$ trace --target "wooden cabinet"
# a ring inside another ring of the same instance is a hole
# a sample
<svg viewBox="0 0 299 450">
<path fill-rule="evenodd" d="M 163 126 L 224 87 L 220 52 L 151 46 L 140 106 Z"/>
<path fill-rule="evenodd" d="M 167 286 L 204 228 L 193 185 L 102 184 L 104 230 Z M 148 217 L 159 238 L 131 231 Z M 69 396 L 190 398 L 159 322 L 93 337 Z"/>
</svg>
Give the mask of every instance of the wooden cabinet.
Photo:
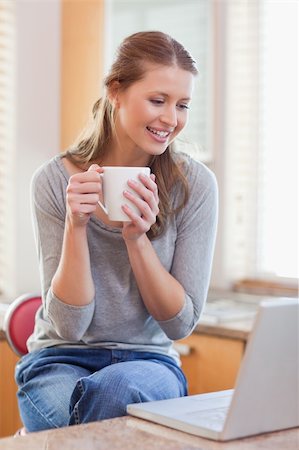
<svg viewBox="0 0 299 450">
<path fill-rule="evenodd" d="M 189 354 L 185 355 L 181 355 L 182 364 L 182 368 L 187 378 L 189 387 L 189 394 L 195 394 L 216 391 L 233 388 L 235 383 L 240 364 L 245 348 L 245 341 L 241 339 L 235 339 L 204 334 L 194 334 L 185 339 L 178 341 L 178 344 L 184 344 L 189 350 Z"/>
<path fill-rule="evenodd" d="M 14 371 L 18 358 L 13 352 L 5 340 L 0 340 L 0 437 L 12 435 L 22 426 L 18 410 L 16 395 L 17 387 L 14 378 Z"/>
</svg>

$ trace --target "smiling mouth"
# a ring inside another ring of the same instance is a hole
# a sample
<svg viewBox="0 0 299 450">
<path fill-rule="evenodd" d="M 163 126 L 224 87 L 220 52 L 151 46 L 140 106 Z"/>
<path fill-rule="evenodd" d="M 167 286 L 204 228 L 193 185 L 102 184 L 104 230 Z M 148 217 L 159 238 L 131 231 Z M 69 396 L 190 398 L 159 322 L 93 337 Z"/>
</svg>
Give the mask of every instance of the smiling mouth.
<svg viewBox="0 0 299 450">
<path fill-rule="evenodd" d="M 159 131 L 149 127 L 146 127 L 148 131 L 149 131 L 153 134 L 159 137 L 164 138 L 168 137 L 170 135 L 170 131 Z"/>
</svg>

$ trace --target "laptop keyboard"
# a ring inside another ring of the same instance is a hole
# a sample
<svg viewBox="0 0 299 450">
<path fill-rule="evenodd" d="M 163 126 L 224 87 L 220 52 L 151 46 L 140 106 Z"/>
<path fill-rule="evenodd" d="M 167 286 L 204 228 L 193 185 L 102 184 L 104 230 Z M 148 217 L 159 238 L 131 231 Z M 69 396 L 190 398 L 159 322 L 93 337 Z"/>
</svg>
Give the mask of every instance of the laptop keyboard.
<svg viewBox="0 0 299 450">
<path fill-rule="evenodd" d="M 197 411 L 193 411 L 186 414 L 189 421 L 192 417 L 192 422 L 197 425 L 212 429 L 219 431 L 223 429 L 224 424 L 228 411 L 228 407 L 221 407 L 219 408 L 212 409 Z"/>
</svg>

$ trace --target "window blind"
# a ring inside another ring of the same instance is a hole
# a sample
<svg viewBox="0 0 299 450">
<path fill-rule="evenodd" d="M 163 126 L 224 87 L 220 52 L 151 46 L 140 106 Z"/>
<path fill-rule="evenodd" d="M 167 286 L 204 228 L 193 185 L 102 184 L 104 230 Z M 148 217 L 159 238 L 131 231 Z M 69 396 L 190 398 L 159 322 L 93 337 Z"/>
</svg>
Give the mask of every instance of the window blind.
<svg viewBox="0 0 299 450">
<path fill-rule="evenodd" d="M 260 140 L 259 175 L 258 186 L 260 195 L 258 201 L 258 229 L 257 242 L 258 246 L 257 273 L 261 276 L 269 278 L 298 278 L 298 133 L 298 5 L 297 1 L 279 2 L 272 2 L 265 0 L 260 5 L 261 25 L 262 31 L 260 53 L 260 78 L 261 82 L 260 99 L 260 123 L 259 136 Z"/>
<path fill-rule="evenodd" d="M 13 240 L 11 236 L 11 232 L 13 228 L 11 218 L 13 191 L 12 179 L 14 144 L 14 123 L 15 119 L 14 102 L 15 51 L 15 9 L 14 1 L 1 1 L 0 4 L 0 295 L 7 295 L 6 287 L 9 283 L 11 275 L 11 265 L 13 249 Z"/>
<path fill-rule="evenodd" d="M 244 278 L 276 280 L 280 277 L 285 278 L 298 277 L 297 246 L 298 242 L 297 145 L 296 125 L 298 120 L 296 103 L 297 87 L 297 49 L 298 3 L 292 0 L 286 2 L 265 0 L 226 2 L 226 27 L 225 112 L 224 116 L 225 138 L 225 181 L 222 187 L 225 191 L 224 201 L 226 270 L 231 282 Z"/>
<path fill-rule="evenodd" d="M 211 11 L 212 5 L 209 0 L 187 0 L 183 2 L 179 0 L 112 0 L 107 3 L 108 12 L 106 17 L 107 29 L 105 34 L 107 38 L 106 58 L 105 65 L 108 70 L 112 62 L 117 47 L 125 37 L 137 31 L 156 30 L 168 33 L 184 45 L 196 60 L 199 71 L 199 76 L 192 101 L 189 122 L 183 133 L 179 144 L 181 149 L 195 158 L 208 163 L 212 158 L 211 120 L 212 112 L 212 70 L 212 29 L 211 24 L 212 16 Z"/>
<path fill-rule="evenodd" d="M 224 153 L 225 172 L 223 185 L 219 188 L 224 190 L 222 211 L 224 218 L 224 239 L 225 269 L 227 278 L 232 282 L 237 279 L 254 276 L 256 262 L 256 231 L 257 211 L 256 206 L 258 193 L 257 188 L 258 143 L 259 77 L 259 41 L 260 35 L 258 1 L 252 0 L 250 1 L 230 1 L 226 3 L 225 14 L 225 50 L 224 87 L 225 105 L 223 121 L 224 133 Z"/>
</svg>

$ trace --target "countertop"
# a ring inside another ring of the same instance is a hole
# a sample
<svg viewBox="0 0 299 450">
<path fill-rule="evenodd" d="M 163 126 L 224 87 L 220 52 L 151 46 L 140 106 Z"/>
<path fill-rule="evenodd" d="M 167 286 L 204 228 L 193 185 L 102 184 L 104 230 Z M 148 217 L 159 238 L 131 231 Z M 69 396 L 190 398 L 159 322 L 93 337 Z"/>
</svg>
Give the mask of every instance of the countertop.
<svg viewBox="0 0 299 450">
<path fill-rule="evenodd" d="M 60 448 L 64 450 L 179 450 L 190 450 L 194 449 L 203 450 L 291 450 L 298 449 L 299 439 L 299 428 L 293 429 L 222 443 L 209 440 L 178 431 L 136 418 L 126 416 L 94 423 L 29 434 L 23 437 L 13 437 L 0 439 L 0 449 L 7 450 L 56 450 Z"/>
</svg>

